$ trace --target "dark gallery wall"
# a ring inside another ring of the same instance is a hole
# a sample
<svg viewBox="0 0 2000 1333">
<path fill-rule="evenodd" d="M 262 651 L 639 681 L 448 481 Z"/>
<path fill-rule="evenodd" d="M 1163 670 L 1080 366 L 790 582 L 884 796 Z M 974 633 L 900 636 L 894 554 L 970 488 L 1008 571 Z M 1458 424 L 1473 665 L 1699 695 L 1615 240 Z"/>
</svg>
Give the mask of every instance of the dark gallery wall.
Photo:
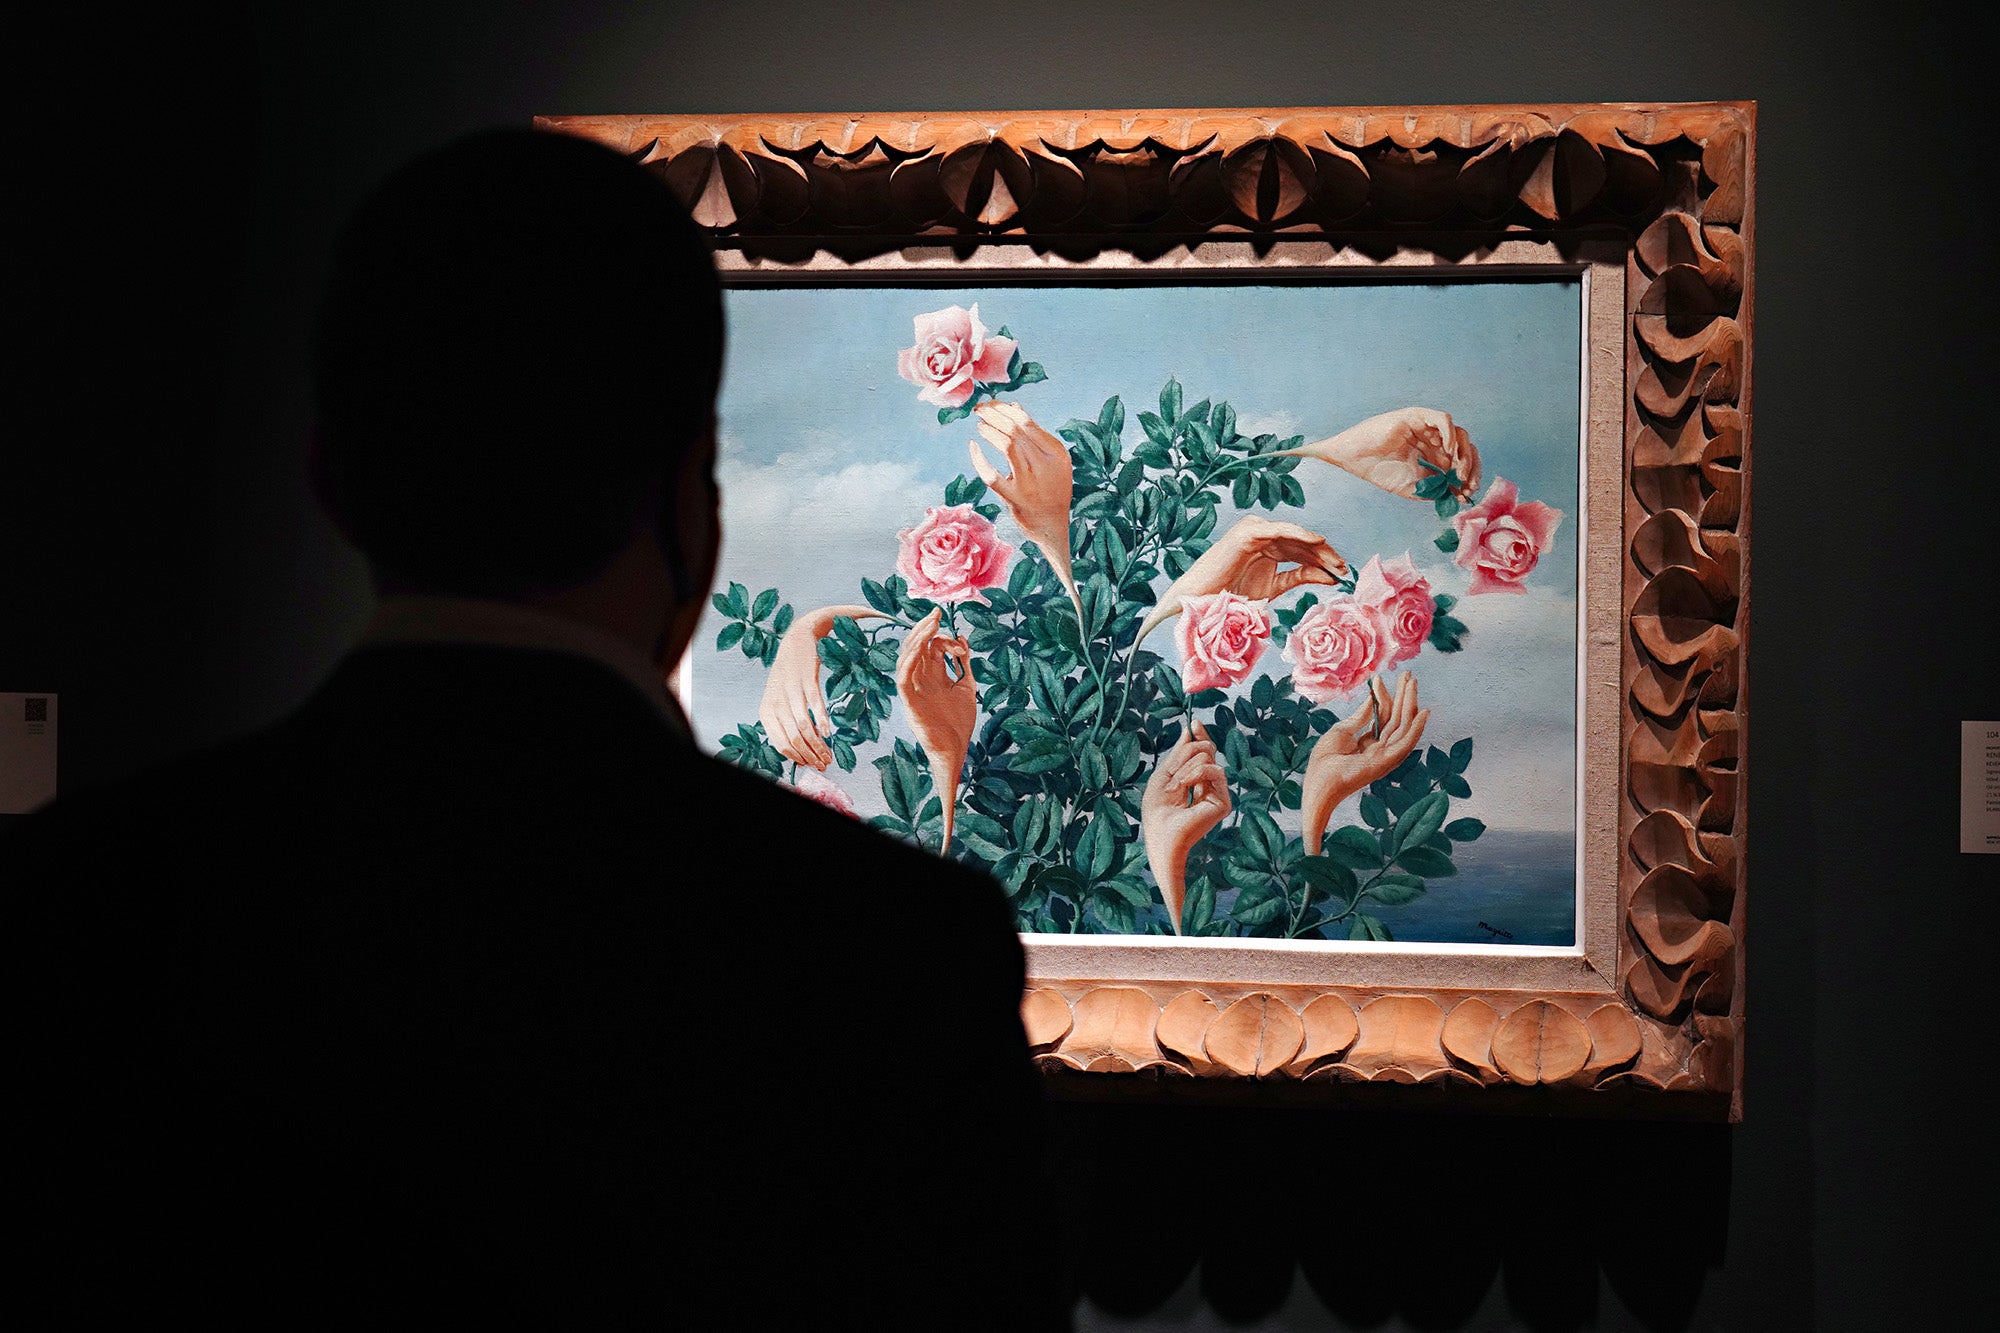
<svg viewBox="0 0 2000 1333">
<path fill-rule="evenodd" d="M 1958 721 L 2000 716 L 2000 679 L 1985 644 L 1995 581 L 1993 425 L 1981 388 L 1994 361 L 1992 213 L 1981 193 L 1989 45 L 1914 4 L 1848 17 L 1821 4 L 1703 3 L 1594 9 L 1586 20 L 1547 5 L 1100 4 L 1043 0 L 975 7 L 907 3 L 455 4 L 209 6 L 117 25 L 75 19 L 34 49 L 54 75 L 25 125 L 15 319 L 31 340 L 12 377 L 25 401 L 0 468 L 0 688 L 62 692 L 65 788 L 103 779 L 276 715 L 308 691 L 367 613 L 360 567 L 311 508 L 303 482 L 304 341 L 332 228 L 375 177 L 408 154 L 472 127 L 550 112 L 840 111 L 1750 99 L 1760 102 L 1751 641 L 1748 1073 L 1743 1124 L 1732 1127 L 1089 1105 L 1055 1108 L 1048 1228 L 1021 1249 L 1077 1287 L 1079 1328 L 1951 1328 L 1985 1291 L 1991 1140 L 1974 1096 L 2000 860 L 1956 853 Z"/>
</svg>

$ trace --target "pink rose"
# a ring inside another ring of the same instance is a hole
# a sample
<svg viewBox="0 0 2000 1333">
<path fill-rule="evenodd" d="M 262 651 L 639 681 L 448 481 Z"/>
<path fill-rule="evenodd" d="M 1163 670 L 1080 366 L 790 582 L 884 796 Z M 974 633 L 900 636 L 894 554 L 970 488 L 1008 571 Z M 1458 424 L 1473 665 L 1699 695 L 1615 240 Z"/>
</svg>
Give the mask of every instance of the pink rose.
<svg viewBox="0 0 2000 1333">
<path fill-rule="evenodd" d="M 1174 635 L 1183 660 L 1182 672 L 1184 688 L 1190 693 L 1212 688 L 1227 688 L 1249 677 L 1269 642 L 1272 623 L 1265 603 L 1226 591 L 1184 597 L 1181 616 Z"/>
<path fill-rule="evenodd" d="M 1473 572 L 1468 594 L 1491 592 L 1523 593 L 1522 581 L 1535 568 L 1540 555 L 1551 542 L 1563 514 L 1538 500 L 1519 504 L 1517 486 L 1497 477 L 1482 500 L 1457 514 L 1452 521 L 1459 540 L 1454 563 Z"/>
<path fill-rule="evenodd" d="M 1009 362 L 1017 347 L 1014 339 L 986 335 L 975 303 L 970 310 L 955 305 L 914 318 L 915 344 L 899 352 L 898 369 L 902 378 L 920 387 L 919 399 L 943 408 L 959 407 L 972 396 L 976 383 L 998 383 L 1006 381 Z"/>
<path fill-rule="evenodd" d="M 1015 549 L 1000 539 L 994 525 L 968 504 L 927 508 L 925 518 L 916 527 L 898 532 L 900 546 L 896 566 L 914 596 L 938 602 L 983 600 L 980 590 L 1003 583 Z"/>
<path fill-rule="evenodd" d="M 1416 656 L 1429 636 L 1436 612 L 1430 584 L 1416 569 L 1408 553 L 1386 563 L 1372 556 L 1357 578 L 1352 598 L 1359 604 L 1378 609 L 1382 626 L 1388 630 L 1388 651 L 1379 669 L 1392 668 Z"/>
<path fill-rule="evenodd" d="M 801 768 L 792 786 L 795 791 L 811 800 L 850 817 L 859 818 L 858 813 L 849 796 L 837 785 L 817 771 L 806 768 Z"/>
<path fill-rule="evenodd" d="M 1300 695 L 1313 702 L 1322 704 L 1351 694 L 1384 664 L 1396 644 L 1382 607 L 1363 603 L 1351 597 L 1339 596 L 1309 608 L 1289 635 L 1281 656 L 1293 667 L 1292 679 Z"/>
</svg>

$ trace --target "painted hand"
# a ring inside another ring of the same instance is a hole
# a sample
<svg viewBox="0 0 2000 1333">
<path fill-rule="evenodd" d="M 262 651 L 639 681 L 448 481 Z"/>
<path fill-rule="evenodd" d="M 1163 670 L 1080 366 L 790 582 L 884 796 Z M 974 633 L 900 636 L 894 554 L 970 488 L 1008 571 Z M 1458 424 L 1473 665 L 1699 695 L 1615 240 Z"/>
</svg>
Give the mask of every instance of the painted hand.
<svg viewBox="0 0 2000 1333">
<path fill-rule="evenodd" d="M 1334 436 L 1274 455 L 1316 458 L 1332 464 L 1388 492 L 1413 499 L 1418 482 L 1440 471 L 1455 471 L 1460 483 L 1452 492 L 1461 501 L 1470 501 L 1480 479 L 1481 467 L 1478 451 L 1463 428 L 1455 426 L 1448 413 L 1414 405 L 1371 417 Z"/>
<path fill-rule="evenodd" d="M 1351 574 L 1350 564 L 1323 537 L 1296 524 L 1245 515 L 1232 526 L 1169 587 L 1142 624 L 1138 637 L 1142 641 L 1149 632 L 1181 611 L 1184 598 L 1228 591 L 1256 600 L 1269 600 L 1307 583 L 1332 585 Z"/>
<path fill-rule="evenodd" d="M 955 815 L 955 799 L 977 714 L 977 688 L 970 671 L 970 651 L 965 639 L 939 635 L 942 610 L 936 608 L 906 634 L 898 654 L 895 679 L 911 728 L 928 759 L 943 808 L 943 834 L 939 849 L 941 855 L 949 850 Z M 956 678 L 948 671 L 947 662 L 956 663 Z"/>
<path fill-rule="evenodd" d="M 1333 810 L 1346 798 L 1393 771 L 1409 755 L 1421 739 L 1430 712 L 1418 709 L 1415 679 L 1406 671 L 1400 677 L 1393 695 L 1378 675 L 1369 681 L 1370 696 L 1364 706 L 1339 722 L 1318 741 L 1309 759 L 1302 786 L 1301 819 L 1306 853 L 1317 856 Z"/>
<path fill-rule="evenodd" d="M 783 635 L 767 678 L 759 709 L 759 719 L 772 745 L 792 761 L 823 772 L 834 757 L 824 739 L 834 731 L 820 685 L 817 645 L 832 630 L 836 617 L 844 615 L 856 619 L 888 617 L 866 606 L 839 605 L 821 608 L 799 616 Z"/>
<path fill-rule="evenodd" d="M 980 436 L 1001 450 L 1009 466 L 1011 475 L 1002 475 L 990 461 L 976 438 L 968 442 L 972 463 L 979 478 L 998 495 L 1026 536 L 1034 541 L 1054 569 L 1082 618 L 1080 598 L 1073 579 L 1069 540 L 1070 513 L 1073 493 L 1073 465 L 1066 446 L 1014 404 L 995 401 L 974 408 Z"/>
<path fill-rule="evenodd" d="M 1185 896 L 1185 864 L 1193 846 L 1231 812 L 1231 804 L 1225 774 L 1220 765 L 1216 747 L 1197 720 L 1191 734 L 1185 725 L 1178 740 L 1161 758 L 1147 782 L 1142 799 L 1142 834 L 1150 867 L 1159 886 L 1174 932 L 1178 935 Z"/>
</svg>

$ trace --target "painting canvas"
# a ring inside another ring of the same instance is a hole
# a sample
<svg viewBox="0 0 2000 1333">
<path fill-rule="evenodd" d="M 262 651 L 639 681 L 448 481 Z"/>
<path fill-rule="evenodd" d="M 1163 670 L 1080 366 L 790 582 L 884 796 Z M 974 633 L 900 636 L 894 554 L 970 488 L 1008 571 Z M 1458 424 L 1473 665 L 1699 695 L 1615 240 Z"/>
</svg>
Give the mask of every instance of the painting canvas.
<svg viewBox="0 0 2000 1333">
<path fill-rule="evenodd" d="M 727 292 L 730 356 L 718 427 L 725 530 L 719 582 L 682 678 L 698 737 L 720 755 L 915 843 L 992 871 L 1026 934 L 1293 940 L 1339 950 L 1354 941 L 1487 951 L 1578 946 L 1578 682 L 1584 290 L 1571 272 L 1465 281 L 1006 281 L 737 285 Z"/>
</svg>

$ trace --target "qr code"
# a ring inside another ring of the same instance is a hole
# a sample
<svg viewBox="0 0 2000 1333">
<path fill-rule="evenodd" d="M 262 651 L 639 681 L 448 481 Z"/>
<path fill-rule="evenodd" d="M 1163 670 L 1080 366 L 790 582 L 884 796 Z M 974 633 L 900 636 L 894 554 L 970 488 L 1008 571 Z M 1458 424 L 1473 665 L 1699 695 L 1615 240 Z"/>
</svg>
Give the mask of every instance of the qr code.
<svg viewBox="0 0 2000 1333">
<path fill-rule="evenodd" d="M 48 699 L 44 697 L 29 697 L 24 700 L 25 712 L 24 721 L 28 723 L 46 722 L 48 713 Z"/>
</svg>

